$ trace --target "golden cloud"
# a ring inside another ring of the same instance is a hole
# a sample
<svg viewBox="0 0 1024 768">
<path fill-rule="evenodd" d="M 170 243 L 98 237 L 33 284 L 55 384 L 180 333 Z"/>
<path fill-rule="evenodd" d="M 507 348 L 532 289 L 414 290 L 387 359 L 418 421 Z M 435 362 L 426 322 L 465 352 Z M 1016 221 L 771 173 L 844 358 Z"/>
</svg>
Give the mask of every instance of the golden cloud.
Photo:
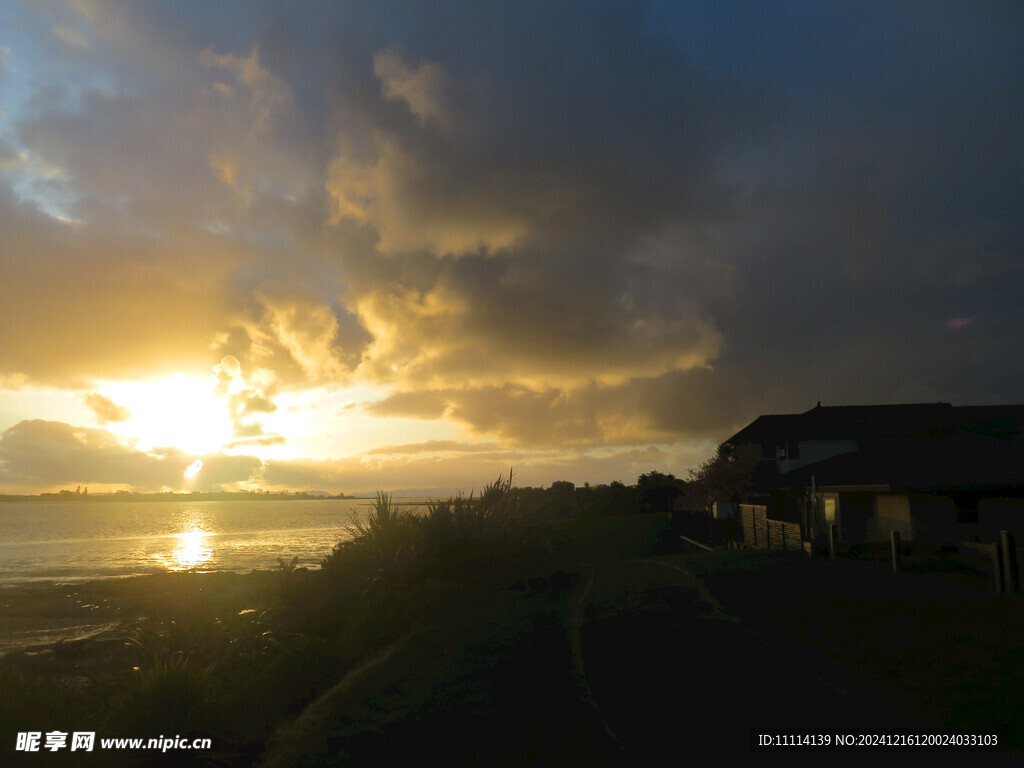
<svg viewBox="0 0 1024 768">
<path fill-rule="evenodd" d="M 104 429 L 79 427 L 61 422 L 29 420 L 14 425 L 0 435 L 0 482 L 4 487 L 36 492 L 69 484 L 125 486 L 141 490 L 182 489 L 186 470 L 200 457 L 202 468 L 191 488 L 213 488 L 247 481 L 259 471 L 262 461 L 250 456 L 207 455 L 199 457 L 173 449 L 139 450 L 132 441 L 125 440 Z"/>
<path fill-rule="evenodd" d="M 445 85 L 445 78 L 441 67 L 432 62 L 424 61 L 414 68 L 409 66 L 400 56 L 392 51 L 381 51 L 374 58 L 374 74 L 380 82 L 382 93 L 386 99 L 404 102 L 412 113 L 423 123 L 432 121 L 443 126 L 449 121 L 449 114 L 443 103 L 443 92 Z"/>
<path fill-rule="evenodd" d="M 379 237 L 376 247 L 384 253 L 401 253 L 424 249 L 440 254 L 471 254 L 481 250 L 498 251 L 512 247 L 527 236 L 531 228 L 528 216 L 515 205 L 495 205 L 489 191 L 501 196 L 500 182 L 492 182 L 491 190 L 459 185 L 459 179 L 439 179 L 436 175 L 448 173 L 438 162 L 403 148 L 395 141 L 378 136 L 376 161 L 360 164 L 345 156 L 339 156 L 331 163 L 326 188 L 333 202 L 333 224 L 347 220 L 360 224 L 372 224 Z M 436 184 L 446 189 L 445 197 L 433 197 L 429 189 Z"/>
<path fill-rule="evenodd" d="M 339 323 L 334 311 L 330 306 L 307 295 L 283 292 L 266 286 L 256 294 L 265 309 L 262 327 L 273 342 L 279 345 L 297 363 L 309 382 L 339 382 L 349 373 L 339 351 Z"/>
<path fill-rule="evenodd" d="M 257 136 L 266 132 L 271 127 L 271 121 L 287 107 L 291 101 L 291 94 L 285 83 L 260 64 L 258 48 L 254 45 L 246 58 L 231 54 L 215 54 L 209 47 L 200 54 L 200 62 L 207 67 L 224 70 L 234 76 L 235 80 L 246 89 L 249 98 L 248 109 L 250 116 L 252 133 Z"/>
<path fill-rule="evenodd" d="M 131 411 L 128 407 L 118 405 L 109 398 L 99 393 L 93 392 L 85 394 L 82 401 L 94 412 L 99 423 L 118 422 L 127 421 L 131 416 Z"/>
</svg>

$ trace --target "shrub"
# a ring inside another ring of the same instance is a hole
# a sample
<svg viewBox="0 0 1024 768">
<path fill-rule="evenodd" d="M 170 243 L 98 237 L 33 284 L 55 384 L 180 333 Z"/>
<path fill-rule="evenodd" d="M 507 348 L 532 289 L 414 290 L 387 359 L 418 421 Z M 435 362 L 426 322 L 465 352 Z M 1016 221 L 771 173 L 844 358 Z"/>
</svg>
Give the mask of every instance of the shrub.
<svg viewBox="0 0 1024 768">
<path fill-rule="evenodd" d="M 351 538 L 336 545 L 331 553 L 322 563 L 322 568 L 326 573 L 341 577 L 347 583 L 347 588 L 364 597 L 371 593 L 394 589 L 412 572 L 415 561 L 416 519 L 411 513 L 396 506 L 391 494 L 378 492 L 372 509 L 364 521 L 353 514 L 352 525 L 346 528 Z"/>
</svg>

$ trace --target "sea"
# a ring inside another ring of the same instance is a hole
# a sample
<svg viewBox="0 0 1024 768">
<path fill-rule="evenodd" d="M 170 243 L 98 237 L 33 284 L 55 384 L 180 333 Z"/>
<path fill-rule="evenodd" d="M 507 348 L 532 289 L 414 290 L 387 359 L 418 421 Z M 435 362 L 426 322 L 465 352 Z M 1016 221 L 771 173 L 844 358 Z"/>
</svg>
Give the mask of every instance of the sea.
<svg viewBox="0 0 1024 768">
<path fill-rule="evenodd" d="M 369 512 L 369 502 L 364 499 L 311 499 L 307 500 L 149 501 L 41 501 L 0 503 L 0 588 L 36 582 L 70 582 L 181 571 L 209 572 L 214 571 L 247 572 L 256 569 L 272 569 L 297 558 L 296 567 L 317 568 L 337 543 L 351 536 L 347 529 Z M 422 506 L 410 501 L 405 505 L 412 509 Z"/>
</svg>

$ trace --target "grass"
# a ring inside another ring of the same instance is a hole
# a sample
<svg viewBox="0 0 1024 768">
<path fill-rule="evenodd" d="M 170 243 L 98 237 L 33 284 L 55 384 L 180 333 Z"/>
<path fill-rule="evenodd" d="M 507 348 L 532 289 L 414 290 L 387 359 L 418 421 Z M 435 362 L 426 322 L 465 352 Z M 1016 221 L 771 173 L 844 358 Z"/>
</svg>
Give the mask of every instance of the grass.
<svg viewBox="0 0 1024 768">
<path fill-rule="evenodd" d="M 33 604 L 74 620 L 85 606 L 122 625 L 95 638 L 0 658 L 0 688 L 17 693 L 0 699 L 0 732 L 66 727 L 110 736 L 209 735 L 218 754 L 173 756 L 181 765 L 413 764 L 448 759 L 449 764 L 544 764 L 568 762 L 574 749 L 589 764 L 614 765 L 614 751 L 573 687 L 566 615 L 591 571 L 597 572 L 583 630 L 585 663 L 596 699 L 634 755 L 654 757 L 686 726 L 736 743 L 735 730 L 790 713 L 778 703 L 797 693 L 809 712 L 836 716 L 854 700 L 876 713 L 888 707 L 964 732 L 996 732 L 1023 751 L 1024 600 L 995 595 L 987 578 L 951 568 L 944 552 L 908 563 L 919 571 L 893 576 L 885 563 L 812 560 L 800 553 L 722 551 L 710 555 L 654 557 L 669 528 L 667 515 L 559 517 L 501 478 L 479 496 L 434 502 L 423 515 L 410 514 L 381 493 L 370 512 L 315 572 L 286 563 L 264 574 L 179 574 L 85 585 L 48 597 L 34 592 L 12 612 L 27 621 Z M 125 754 L 126 763 L 146 765 L 145 756 Z"/>
<path fill-rule="evenodd" d="M 48 597 L 35 592 L 10 610 L 27 621 L 33 604 L 74 621 L 84 608 L 122 626 L 88 640 L 0 658 L 0 687 L 17 694 L 0 699 L 0 730 L 6 733 L 64 726 L 115 736 L 210 735 L 218 755 L 173 755 L 181 765 L 419 764 L 449 758 L 449 764 L 564 764 L 575 749 L 593 765 L 615 763 L 606 735 L 587 713 L 571 683 L 566 617 L 591 569 L 597 572 L 583 630 L 586 669 L 600 706 L 634 754 L 655 757 L 684 727 L 735 741 L 734 725 L 752 726 L 786 714 L 778 696 L 799 694 L 811 711 L 834 715 L 854 700 L 930 719 L 952 730 L 995 731 L 1023 749 L 1024 697 L 1017 684 L 1024 672 L 1024 600 L 995 596 L 987 578 L 951 568 L 944 553 L 909 562 L 918 572 L 893 576 L 885 563 L 812 560 L 801 554 L 725 551 L 705 556 L 654 556 L 670 525 L 665 515 L 559 517 L 501 478 L 476 497 L 434 502 L 424 514 L 410 515 L 384 494 L 316 572 L 283 561 L 275 571 L 261 574 L 179 574 L 85 585 Z M 125 755 L 128 764 L 148 764 L 137 755 Z"/>
<path fill-rule="evenodd" d="M 468 633 L 478 640 L 453 643 L 448 652 L 484 664 L 494 661 L 486 648 L 529 649 L 525 638 L 560 631 L 551 620 L 575 583 L 571 575 L 548 579 L 555 572 L 553 516 L 526 491 L 512 488 L 510 480 L 498 479 L 477 498 L 455 498 L 432 504 L 426 514 L 414 515 L 379 493 L 368 516 L 353 520 L 348 539 L 338 545 L 319 571 L 307 571 L 283 560 L 274 572 L 257 574 L 177 574 L 83 585 L 45 597 L 38 591 L 3 609 L 27 623 L 42 604 L 74 624 L 87 606 L 117 627 L 97 637 L 34 652 L 11 653 L 0 659 L 0 684 L 17 694 L 0 702 L 0 730 L 6 733 L 70 726 L 108 736 L 153 736 L 178 733 L 212 737 L 218 755 L 176 754 L 179 764 L 253 765 L 271 734 L 342 680 L 366 667 L 368 660 L 415 637 L 433 637 L 442 644 Z M 450 665 L 423 679 L 462 686 L 469 702 L 491 694 Z M 402 653 L 407 672 L 422 677 L 433 661 L 420 651 Z M 400 674 L 408 712 L 419 707 L 418 683 Z M 127 764 L 166 764 L 164 757 L 124 756 Z M 372 709 L 395 699 L 386 697 L 365 704 Z M 442 691 L 431 689 L 435 707 L 440 707 Z M 516 617 L 504 623 L 500 616 L 506 608 Z"/>
<path fill-rule="evenodd" d="M 919 573 L 892 574 L 886 566 L 857 562 L 833 562 L 762 552 L 725 552 L 691 560 L 690 567 L 727 611 L 741 617 L 743 623 L 791 657 L 845 689 L 939 723 L 955 732 L 999 733 L 1018 750 L 1024 751 L 1024 694 L 1019 685 L 1024 669 L 1024 650 L 1019 643 L 1024 629 L 1024 601 L 995 594 L 988 579 L 926 567 Z"/>
<path fill-rule="evenodd" d="M 571 584 L 549 590 L 473 590 L 454 601 L 464 610 L 410 631 L 351 671 L 289 727 L 278 734 L 265 757 L 265 766 L 357 766 L 442 764 L 453 765 L 525 765 L 568 764 L 579 744 L 597 750 L 603 743 L 590 732 L 576 692 L 570 686 L 565 620 Z M 587 764 L 602 765 L 600 754 L 591 753 Z"/>
<path fill-rule="evenodd" d="M 487 486 L 479 498 L 454 497 L 446 501 L 430 502 L 426 514 L 416 515 L 397 507 L 388 494 L 379 493 L 365 521 L 353 520 L 349 540 L 340 543 L 321 565 L 326 578 L 345 590 L 363 597 L 372 594 L 396 597 L 413 581 L 429 578 L 499 583 L 513 577 L 517 570 L 527 569 L 552 551 L 553 517 L 525 490 L 511 488 L 511 479 L 500 478 Z"/>
</svg>

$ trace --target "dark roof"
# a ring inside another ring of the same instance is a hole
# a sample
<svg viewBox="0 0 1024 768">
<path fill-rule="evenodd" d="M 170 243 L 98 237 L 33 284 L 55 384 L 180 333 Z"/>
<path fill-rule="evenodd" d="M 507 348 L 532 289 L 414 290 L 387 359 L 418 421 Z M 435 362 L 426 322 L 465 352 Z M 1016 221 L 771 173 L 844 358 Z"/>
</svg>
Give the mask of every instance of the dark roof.
<svg viewBox="0 0 1024 768">
<path fill-rule="evenodd" d="M 946 438 L 925 438 L 912 441 L 897 440 L 889 444 L 878 443 L 866 449 L 836 456 L 784 473 L 757 477 L 761 487 L 805 488 L 812 486 L 812 475 L 818 488 L 839 487 L 886 487 L 891 490 L 926 491 L 1012 490 L 1015 496 L 1024 486 L 1024 439 L 1009 441 L 981 435 L 961 434 Z M 774 462 L 761 462 L 774 470 Z"/>
<path fill-rule="evenodd" d="M 1008 438 L 1024 433 L 1024 405 L 980 406 L 954 406 L 949 403 L 856 406 L 818 406 L 803 413 L 762 416 L 725 441 L 735 445 L 789 440 L 828 439 L 838 440 L 903 437 L 939 437 L 954 434 L 971 434 Z"/>
</svg>

